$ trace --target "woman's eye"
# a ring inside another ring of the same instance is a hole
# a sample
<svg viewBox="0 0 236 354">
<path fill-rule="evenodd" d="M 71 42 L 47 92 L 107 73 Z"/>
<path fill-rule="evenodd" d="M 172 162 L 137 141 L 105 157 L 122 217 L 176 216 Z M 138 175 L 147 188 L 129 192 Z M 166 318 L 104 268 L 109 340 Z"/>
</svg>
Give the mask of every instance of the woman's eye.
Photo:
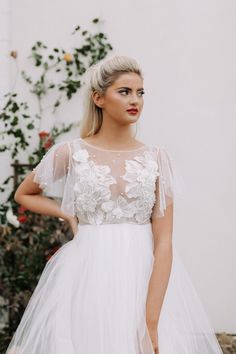
<svg viewBox="0 0 236 354">
<path fill-rule="evenodd" d="M 125 95 L 129 93 L 129 91 L 127 90 L 123 90 L 121 91 L 118 92 Z M 146 93 L 143 91 L 139 91 L 138 94 L 140 96 L 144 95 Z"/>
<path fill-rule="evenodd" d="M 144 95 L 146 93 L 143 91 L 141 91 L 139 92 L 140 96 Z"/>
<path fill-rule="evenodd" d="M 121 90 L 123 91 L 119 91 L 119 93 L 124 94 L 124 93 L 127 94 L 128 92 L 128 90 Z"/>
</svg>

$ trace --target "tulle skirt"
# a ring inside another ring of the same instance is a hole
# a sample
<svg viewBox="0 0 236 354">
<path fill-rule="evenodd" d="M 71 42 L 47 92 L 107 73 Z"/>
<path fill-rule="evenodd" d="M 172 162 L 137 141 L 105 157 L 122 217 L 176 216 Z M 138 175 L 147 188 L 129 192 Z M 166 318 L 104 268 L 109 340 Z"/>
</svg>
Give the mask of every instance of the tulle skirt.
<svg viewBox="0 0 236 354">
<path fill-rule="evenodd" d="M 73 239 L 65 244 L 48 260 L 15 333 L 8 347 L 6 354 L 154 354 L 151 341 L 146 323 L 146 297 L 154 260 L 153 251 L 153 239 L 151 223 L 141 225 L 128 223 L 121 224 L 79 225 L 77 233 Z M 173 251 L 173 260 L 171 274 L 158 325 L 158 332 L 159 354 L 216 354 L 222 352 L 199 299 L 174 246 Z"/>
</svg>

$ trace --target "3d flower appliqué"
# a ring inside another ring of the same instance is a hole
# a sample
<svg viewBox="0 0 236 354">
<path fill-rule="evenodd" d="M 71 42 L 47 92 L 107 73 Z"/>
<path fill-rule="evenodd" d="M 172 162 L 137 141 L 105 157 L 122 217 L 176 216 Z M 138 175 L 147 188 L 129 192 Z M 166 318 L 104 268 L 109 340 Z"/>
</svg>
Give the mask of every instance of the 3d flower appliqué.
<svg viewBox="0 0 236 354">
<path fill-rule="evenodd" d="M 73 154 L 73 159 L 77 162 L 82 162 L 80 163 L 87 162 L 88 158 L 89 158 L 89 154 L 88 153 L 85 149 L 82 149 L 78 151 Z"/>
<path fill-rule="evenodd" d="M 127 183 L 121 189 L 124 193 L 112 195 L 110 185 L 117 184 L 117 180 L 112 174 L 110 166 L 105 164 L 99 164 L 93 161 L 86 149 L 81 149 L 73 154 L 73 162 L 76 175 L 76 181 L 74 186 L 75 206 L 79 220 L 83 223 L 95 224 L 128 222 L 143 223 L 149 220 L 152 208 L 155 202 L 156 179 L 159 174 L 158 170 L 158 166 L 153 155 L 150 151 L 145 151 L 132 159 L 128 159 L 124 160 L 125 174 L 119 177 Z"/>
<path fill-rule="evenodd" d="M 126 173 L 121 177 L 128 182 L 125 189 L 126 195 L 130 198 L 136 198 L 135 205 L 135 217 L 136 221 L 140 223 L 145 222 L 149 218 L 151 210 L 155 202 L 156 177 L 160 175 L 158 170 L 158 166 L 157 162 L 153 158 L 153 154 L 149 151 L 145 151 L 142 155 L 134 157 L 134 160 L 125 160 L 126 168 Z"/>
<path fill-rule="evenodd" d="M 101 205 L 104 202 L 109 200 L 111 196 L 111 192 L 109 186 L 116 183 L 116 180 L 110 174 L 110 167 L 105 165 L 96 165 L 93 161 L 89 159 L 89 153 L 84 149 L 82 149 L 72 155 L 75 162 L 75 169 L 77 178 L 74 186 L 75 204 L 78 216 L 83 220 L 87 220 L 90 224 L 100 224 L 104 221 L 105 217 L 105 212 L 102 210 Z"/>
</svg>

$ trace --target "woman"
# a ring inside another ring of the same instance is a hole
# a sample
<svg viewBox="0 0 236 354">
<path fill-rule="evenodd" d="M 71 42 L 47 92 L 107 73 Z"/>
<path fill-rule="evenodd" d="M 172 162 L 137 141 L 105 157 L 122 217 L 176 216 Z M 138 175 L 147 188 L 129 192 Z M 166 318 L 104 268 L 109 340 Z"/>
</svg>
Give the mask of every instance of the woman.
<svg viewBox="0 0 236 354">
<path fill-rule="evenodd" d="M 222 353 L 190 281 L 173 248 L 172 242 L 173 224 L 173 205 L 176 178 L 171 157 L 163 147 L 147 145 L 135 138 L 132 129 L 142 113 L 144 88 L 141 69 L 134 59 L 123 56 L 114 56 L 99 63 L 91 68 L 86 105 L 79 139 L 55 144 L 36 167 L 24 180 L 15 193 L 15 200 L 31 211 L 64 219 L 69 222 L 75 237 L 61 247 L 47 263 L 15 334 L 6 353 L 31 354 L 199 354 Z M 57 184 L 63 185 L 63 195 L 61 205 L 41 193 Z"/>
</svg>

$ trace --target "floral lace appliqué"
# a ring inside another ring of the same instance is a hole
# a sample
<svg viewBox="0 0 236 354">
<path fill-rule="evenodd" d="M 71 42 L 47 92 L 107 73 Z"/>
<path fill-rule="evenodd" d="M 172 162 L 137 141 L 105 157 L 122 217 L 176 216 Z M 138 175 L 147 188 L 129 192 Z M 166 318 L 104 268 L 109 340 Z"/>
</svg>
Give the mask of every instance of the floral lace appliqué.
<svg viewBox="0 0 236 354">
<path fill-rule="evenodd" d="M 125 165 L 126 173 L 121 177 L 128 182 L 129 182 L 126 186 L 125 191 L 128 198 L 135 198 L 134 205 L 134 217 L 138 223 L 143 223 L 149 219 L 151 211 L 156 199 L 155 194 L 155 185 L 156 179 L 160 174 L 158 171 L 158 167 L 157 163 L 154 159 L 150 151 L 145 151 L 142 155 L 134 157 L 133 160 L 125 160 Z"/>
<path fill-rule="evenodd" d="M 92 224 L 100 224 L 103 222 L 105 214 L 101 207 L 102 203 L 110 200 L 111 194 L 109 186 L 116 183 L 116 181 L 110 174 L 110 167 L 105 165 L 97 165 L 91 160 L 89 160 L 89 154 L 85 149 L 81 149 L 73 154 L 73 158 L 76 163 L 75 166 L 75 170 L 77 175 L 77 179 L 74 187 L 75 201 L 75 205 L 77 212 L 78 216 Z"/>
<path fill-rule="evenodd" d="M 158 166 L 151 153 L 146 150 L 142 155 L 134 157 L 132 160 L 125 160 L 125 174 L 121 178 L 128 182 L 125 187 L 125 191 L 124 196 L 120 195 L 113 201 L 111 195 L 110 185 L 117 184 L 116 180 L 111 174 L 111 168 L 107 165 L 97 165 L 94 161 L 89 158 L 89 154 L 86 149 L 81 149 L 73 154 L 74 166 L 77 177 L 74 187 L 75 203 L 75 207 L 77 211 L 78 218 L 84 222 L 92 224 L 113 223 L 118 223 L 128 221 L 139 223 L 143 223 L 149 220 L 152 208 L 155 202 L 155 182 L 158 175 Z"/>
</svg>

